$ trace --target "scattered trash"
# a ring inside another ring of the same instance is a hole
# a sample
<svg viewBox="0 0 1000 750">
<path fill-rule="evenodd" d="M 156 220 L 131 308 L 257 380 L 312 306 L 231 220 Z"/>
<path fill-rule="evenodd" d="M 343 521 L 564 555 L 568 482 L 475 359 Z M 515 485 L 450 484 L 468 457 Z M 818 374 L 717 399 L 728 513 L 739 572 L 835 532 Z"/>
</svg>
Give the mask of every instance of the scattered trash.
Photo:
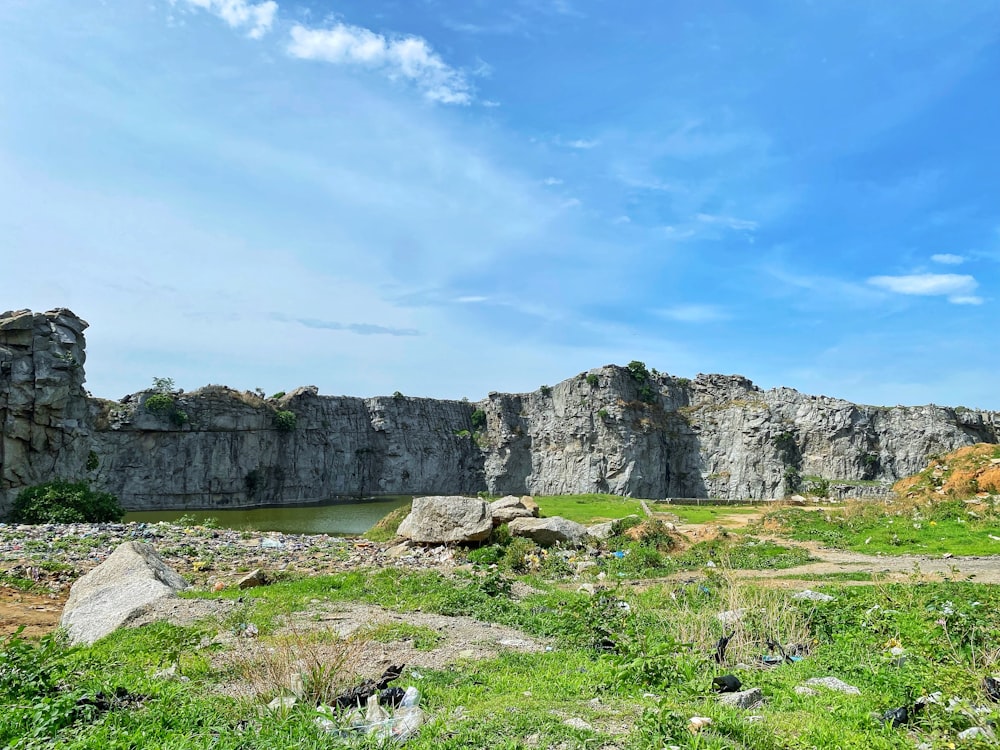
<svg viewBox="0 0 1000 750">
<path fill-rule="evenodd" d="M 960 740 L 968 740 L 981 738 L 984 739 L 993 739 L 995 735 L 993 731 L 987 727 L 974 726 L 962 731 L 957 734 L 957 738 Z"/>
<path fill-rule="evenodd" d="M 387 683 L 399 678 L 405 665 L 393 665 L 386 670 L 378 680 L 368 680 L 338 696 L 331 706 L 322 705 L 317 708 L 318 714 L 314 721 L 319 728 L 346 737 L 360 732 L 380 740 L 392 740 L 398 743 L 405 742 L 417 733 L 426 720 L 423 710 L 419 707 L 420 693 L 416 687 L 408 686 L 405 690 L 399 687 L 388 687 Z M 418 674 L 414 674 L 418 680 L 422 677 Z M 362 702 L 365 708 L 363 714 L 361 708 Z"/>
<path fill-rule="evenodd" d="M 401 677 L 405 665 L 390 665 L 378 680 L 368 680 L 357 686 L 352 688 L 337 696 L 334 701 L 335 706 L 342 709 L 359 707 L 366 703 L 370 697 L 387 688 L 389 683 Z"/>
<path fill-rule="evenodd" d="M 739 691 L 742 685 L 741 681 L 735 676 L 731 674 L 714 677 L 712 683 L 714 690 L 721 693 L 734 693 Z"/>
<path fill-rule="evenodd" d="M 261 539 L 260 546 L 264 548 L 280 549 L 284 547 L 284 543 L 280 540 L 268 537 L 266 537 Z"/>
<path fill-rule="evenodd" d="M 983 686 L 988 698 L 994 702 L 1000 702 L 1000 679 L 988 676 L 983 680 Z"/>
<path fill-rule="evenodd" d="M 695 716 L 689 719 L 689 729 L 692 733 L 696 733 L 705 727 L 711 725 L 713 722 L 712 718 Z"/>
<path fill-rule="evenodd" d="M 823 593 L 807 589 L 793 595 L 791 598 L 797 600 L 820 601 L 825 602 L 834 601 L 836 597 Z"/>
<path fill-rule="evenodd" d="M 891 708 L 882 715 L 882 723 L 887 724 L 892 727 L 900 727 L 909 722 L 917 712 L 916 705 L 912 710 L 906 706 L 901 706 L 898 708 Z"/>
<path fill-rule="evenodd" d="M 274 711 L 283 711 L 290 710 L 297 702 L 297 698 L 294 696 L 279 696 L 272 700 L 268 705 L 268 709 Z"/>
<path fill-rule="evenodd" d="M 735 634 L 735 629 L 727 636 L 723 635 L 716 643 L 716 650 L 714 656 L 715 663 L 722 664 L 725 660 L 725 653 L 729 643 Z"/>
</svg>

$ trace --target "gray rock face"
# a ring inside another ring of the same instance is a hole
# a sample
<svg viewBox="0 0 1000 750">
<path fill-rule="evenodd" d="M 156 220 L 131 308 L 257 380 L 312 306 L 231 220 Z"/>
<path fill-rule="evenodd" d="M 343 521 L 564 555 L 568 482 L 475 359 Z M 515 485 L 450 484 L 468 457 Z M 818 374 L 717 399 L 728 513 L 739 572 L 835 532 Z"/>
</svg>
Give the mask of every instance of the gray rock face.
<svg viewBox="0 0 1000 750">
<path fill-rule="evenodd" d="M 515 518 L 524 517 L 536 517 L 538 513 L 537 505 L 531 510 L 523 504 L 521 498 L 510 495 L 490 503 L 490 509 L 493 520 L 493 525 L 496 527 L 509 522 Z"/>
<path fill-rule="evenodd" d="M 187 586 L 186 582 L 163 562 L 151 545 L 139 542 L 124 542 L 103 563 L 76 581 L 73 585 L 61 618 L 61 625 L 67 629 L 71 642 L 90 644 L 127 623 L 142 612 L 145 607 L 162 598 L 172 596 Z"/>
<path fill-rule="evenodd" d="M 23 310 L 0 315 L 0 470 L 0 514 L 4 513 L 6 502 L 21 488 L 53 479 L 86 476 L 87 468 L 90 408 L 83 386 L 84 379 L 85 343 L 83 333 L 88 324 L 67 310 L 59 309 L 42 314 Z"/>
<path fill-rule="evenodd" d="M 542 546 L 551 546 L 557 544 L 562 544 L 570 546 L 581 546 L 589 536 L 587 527 L 573 521 L 560 517 L 549 518 L 516 518 L 507 525 L 512 536 L 526 537 Z"/>
<path fill-rule="evenodd" d="M 25 311 L 0 314 L 0 516 L 7 511 L 18 489 L 55 478 L 90 480 L 95 488 L 116 494 L 127 509 L 245 507 L 265 504 L 306 502 L 361 495 L 550 494 L 603 492 L 652 498 L 770 498 L 795 493 L 799 477 L 814 475 L 828 480 L 831 496 L 885 494 L 894 480 L 923 469 L 929 456 L 978 442 L 999 442 L 1000 413 L 934 406 L 877 408 L 781 388 L 763 391 L 741 376 L 701 375 L 692 381 L 652 373 L 641 383 L 628 369 L 607 365 L 530 394 L 491 394 L 479 404 L 404 397 L 362 398 L 321 396 L 314 387 L 302 387 L 276 400 L 217 386 L 172 395 L 174 412 L 149 409 L 147 391 L 114 402 L 89 397 L 84 390 L 84 321 L 62 308 L 42 314 Z M 471 416 L 477 408 L 486 414 L 485 428 L 474 429 Z M 282 429 L 276 414 L 294 412 L 294 427 Z"/>
<path fill-rule="evenodd" d="M 761 688 L 752 688 L 746 690 L 720 695 L 718 701 L 722 704 L 728 705 L 743 709 L 749 709 L 757 706 L 764 701 L 764 696 Z"/>
<path fill-rule="evenodd" d="M 457 543 L 481 541 L 487 538 L 492 530 L 493 526 L 489 505 L 478 498 L 455 496 L 431 496 L 414 498 L 411 513 L 403 520 L 398 529 L 399 535 L 419 543 Z"/>
</svg>

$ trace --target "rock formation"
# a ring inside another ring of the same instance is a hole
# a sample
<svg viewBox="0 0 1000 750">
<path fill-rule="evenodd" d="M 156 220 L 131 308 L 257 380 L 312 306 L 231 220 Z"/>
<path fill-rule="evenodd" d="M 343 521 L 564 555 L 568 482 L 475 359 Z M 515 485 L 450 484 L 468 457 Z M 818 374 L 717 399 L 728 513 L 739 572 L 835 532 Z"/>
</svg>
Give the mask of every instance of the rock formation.
<svg viewBox="0 0 1000 750">
<path fill-rule="evenodd" d="M 182 577 L 165 564 L 150 544 L 132 541 L 123 543 L 102 563 L 74 583 L 62 615 L 61 624 L 66 630 L 72 643 L 92 643 L 126 624 L 152 603 L 165 597 L 171 597 L 188 586 Z"/>
<path fill-rule="evenodd" d="M 308 386 L 273 400 L 215 385 L 191 393 L 146 391 L 115 402 L 92 398 L 83 390 L 84 322 L 65 309 L 42 314 L 22 311 L 0 315 L 0 515 L 6 511 L 20 488 L 54 478 L 90 480 L 96 488 L 115 493 L 128 509 L 231 507 L 320 501 L 342 496 L 393 494 L 433 495 L 607 493 L 653 498 L 770 498 L 815 486 L 834 495 L 885 493 L 890 482 L 924 468 L 928 456 L 978 442 L 998 442 L 1000 413 L 936 406 L 875 408 L 782 388 L 763 391 L 741 376 L 701 375 L 691 381 L 633 366 L 604 366 L 526 395 L 492 393 L 479 403 L 403 397 L 362 398 L 322 396 Z"/>
</svg>

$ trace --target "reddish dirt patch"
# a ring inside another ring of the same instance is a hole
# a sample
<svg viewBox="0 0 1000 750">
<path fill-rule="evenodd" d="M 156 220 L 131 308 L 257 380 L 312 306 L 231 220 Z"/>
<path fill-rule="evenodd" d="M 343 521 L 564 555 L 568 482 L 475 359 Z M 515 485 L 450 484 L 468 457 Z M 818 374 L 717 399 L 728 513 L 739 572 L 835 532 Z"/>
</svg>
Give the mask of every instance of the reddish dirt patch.
<svg viewBox="0 0 1000 750">
<path fill-rule="evenodd" d="M 41 594 L 27 593 L 6 587 L 0 586 L 0 637 L 10 636 L 24 625 L 23 635 L 37 637 L 53 631 L 58 627 L 66 596 L 46 593 Z"/>
</svg>

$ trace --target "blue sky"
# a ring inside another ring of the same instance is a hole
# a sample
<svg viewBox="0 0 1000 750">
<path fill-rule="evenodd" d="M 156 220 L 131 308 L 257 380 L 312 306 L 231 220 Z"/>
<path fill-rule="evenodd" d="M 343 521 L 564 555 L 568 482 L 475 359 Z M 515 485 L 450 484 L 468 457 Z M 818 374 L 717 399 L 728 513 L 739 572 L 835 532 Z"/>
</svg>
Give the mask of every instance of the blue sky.
<svg viewBox="0 0 1000 750">
<path fill-rule="evenodd" d="M 997 280 L 1000 267 L 1000 6 L 994 0 L 871 2 L 672 0 L 464 0 L 306 2 L 239 0 L 5 0 L 0 6 L 0 244 L 4 309 L 69 307 L 88 321 L 88 387 L 96 395 L 114 399 L 168 376 L 188 390 L 211 382 L 275 392 L 313 383 L 325 394 L 484 397 L 488 391 L 528 391 L 597 366 L 639 360 L 670 374 L 740 373 L 761 384 L 885 405 L 932 403 L 1000 409 Z"/>
</svg>

